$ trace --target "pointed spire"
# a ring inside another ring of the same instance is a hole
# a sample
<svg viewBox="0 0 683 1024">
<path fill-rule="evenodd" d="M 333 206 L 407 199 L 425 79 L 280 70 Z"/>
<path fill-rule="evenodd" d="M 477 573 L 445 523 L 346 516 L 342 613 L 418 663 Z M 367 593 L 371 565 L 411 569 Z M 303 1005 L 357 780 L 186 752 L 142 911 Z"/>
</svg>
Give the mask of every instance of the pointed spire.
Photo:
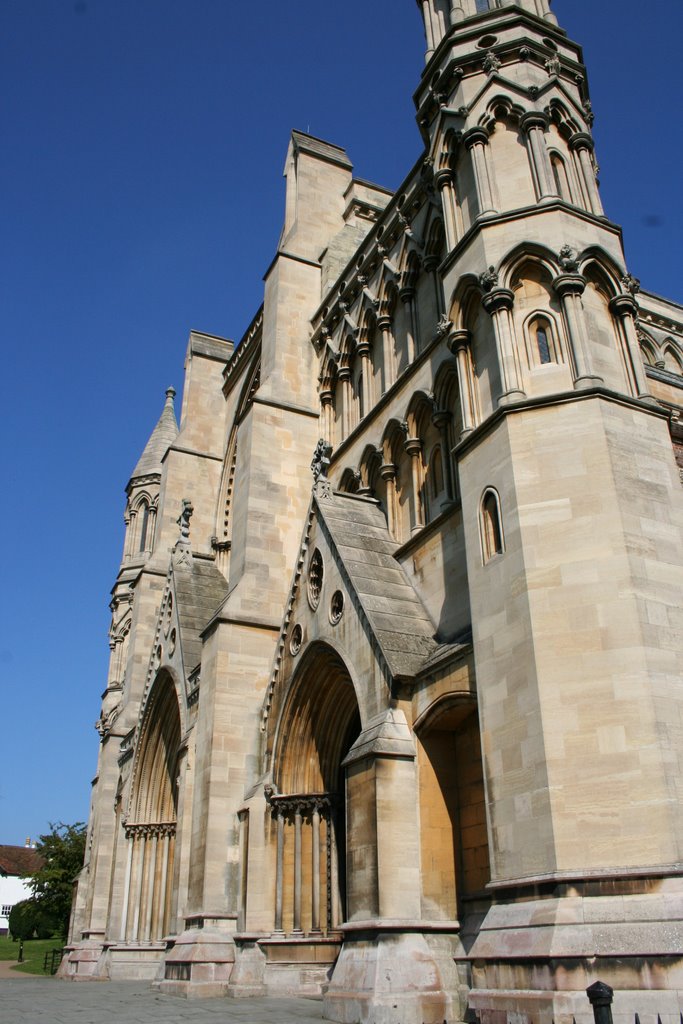
<svg viewBox="0 0 683 1024">
<path fill-rule="evenodd" d="M 160 418 L 149 439 L 131 477 L 131 480 L 153 474 L 160 474 L 162 460 L 166 452 L 178 434 L 178 427 L 174 407 L 174 398 L 176 393 L 174 387 L 168 387 L 166 391 L 166 399 Z"/>
</svg>

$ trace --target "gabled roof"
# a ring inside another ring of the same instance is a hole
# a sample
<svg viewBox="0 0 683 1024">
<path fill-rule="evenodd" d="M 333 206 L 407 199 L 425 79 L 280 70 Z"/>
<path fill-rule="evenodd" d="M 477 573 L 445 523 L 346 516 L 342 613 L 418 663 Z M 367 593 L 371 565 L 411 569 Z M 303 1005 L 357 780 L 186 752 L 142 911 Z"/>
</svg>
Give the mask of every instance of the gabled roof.
<svg viewBox="0 0 683 1024">
<path fill-rule="evenodd" d="M 175 414 L 173 401 L 176 391 L 171 387 L 166 390 L 166 400 L 160 417 L 131 476 L 131 481 L 137 478 L 161 473 L 161 466 L 163 458 L 178 434 L 178 427 Z"/>
<path fill-rule="evenodd" d="M 173 566 L 173 576 L 177 617 L 184 672 L 187 677 L 201 661 L 201 633 L 227 596 L 228 583 L 212 561 L 193 556 L 190 565 L 184 562 Z"/>
<path fill-rule="evenodd" d="M 314 495 L 314 507 L 328 541 L 337 554 L 339 566 L 345 573 L 393 676 L 415 676 L 437 649 L 434 624 L 400 564 L 394 556 L 399 546 L 390 536 L 384 516 L 376 500 L 333 492 L 328 496 Z"/>
<path fill-rule="evenodd" d="M 44 859 L 34 848 L 22 846 L 0 845 L 0 875 L 9 876 L 24 876 L 33 874 L 43 866 Z"/>
</svg>

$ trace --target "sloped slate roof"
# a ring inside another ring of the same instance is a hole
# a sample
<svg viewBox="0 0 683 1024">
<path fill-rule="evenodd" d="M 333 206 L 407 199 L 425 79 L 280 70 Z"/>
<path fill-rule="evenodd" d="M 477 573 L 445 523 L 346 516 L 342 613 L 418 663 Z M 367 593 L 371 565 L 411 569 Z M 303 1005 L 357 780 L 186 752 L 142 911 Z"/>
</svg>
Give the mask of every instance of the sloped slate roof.
<svg viewBox="0 0 683 1024">
<path fill-rule="evenodd" d="M 329 498 L 315 496 L 315 503 L 321 521 L 346 573 L 393 676 L 414 676 L 437 648 L 434 625 L 404 571 L 394 555 L 399 546 L 390 536 L 383 513 L 375 501 L 333 492 Z"/>
<path fill-rule="evenodd" d="M 175 415 L 173 400 L 175 393 L 173 387 L 166 390 L 166 401 L 159 420 L 150 437 L 130 479 L 161 473 L 161 463 L 166 452 L 175 439 L 178 433 L 178 427 Z"/>
<path fill-rule="evenodd" d="M 186 676 L 201 662 L 201 642 L 200 635 L 227 595 L 228 585 L 224 577 L 215 566 L 213 562 L 193 557 L 191 566 L 174 566 L 173 570 L 176 610 L 178 617 L 183 664 Z"/>
<path fill-rule="evenodd" d="M 28 847 L 5 845 L 0 845 L 0 874 L 7 876 L 23 876 L 32 874 L 39 870 L 44 864 L 44 859 L 36 850 Z"/>
</svg>

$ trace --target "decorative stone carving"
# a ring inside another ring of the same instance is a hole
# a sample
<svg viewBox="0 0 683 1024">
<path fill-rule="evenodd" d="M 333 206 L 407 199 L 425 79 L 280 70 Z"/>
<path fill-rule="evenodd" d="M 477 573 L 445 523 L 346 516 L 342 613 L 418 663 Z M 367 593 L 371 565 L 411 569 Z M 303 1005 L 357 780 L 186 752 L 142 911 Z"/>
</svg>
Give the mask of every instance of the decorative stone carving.
<svg viewBox="0 0 683 1024">
<path fill-rule="evenodd" d="M 498 285 L 499 279 L 499 275 L 493 266 L 490 266 L 487 271 L 481 274 L 479 278 L 479 282 L 481 287 L 485 292 L 489 292 Z"/>
<path fill-rule="evenodd" d="M 453 325 L 451 321 L 444 312 L 437 323 L 435 333 L 437 338 L 441 339 L 448 335 Z"/>
<path fill-rule="evenodd" d="M 179 527 L 179 543 L 185 544 L 189 544 L 190 534 L 190 521 L 194 510 L 192 502 L 188 499 L 183 499 L 181 512 L 176 522 Z"/>
<path fill-rule="evenodd" d="M 578 252 L 568 244 L 565 244 L 561 249 L 559 253 L 559 261 L 564 271 L 568 273 L 576 273 L 579 267 Z"/>
<path fill-rule="evenodd" d="M 561 63 L 560 59 L 556 54 L 544 62 L 544 65 L 546 70 L 550 76 L 556 76 L 560 74 L 561 70 Z"/>
<path fill-rule="evenodd" d="M 626 273 L 621 279 L 621 283 L 624 290 L 634 295 L 640 291 L 640 280 L 629 273 Z"/>
<path fill-rule="evenodd" d="M 109 734 L 122 709 L 122 703 L 120 702 L 116 705 L 105 714 L 104 709 L 95 724 L 95 726 L 102 740 Z"/>
<path fill-rule="evenodd" d="M 585 120 L 589 127 L 593 126 L 595 120 L 595 116 L 593 110 L 591 102 L 587 100 L 583 103 L 583 108 L 585 116 Z"/>
<path fill-rule="evenodd" d="M 502 64 L 500 58 L 496 55 L 494 51 L 490 50 L 486 53 L 483 63 L 483 67 L 487 75 L 491 75 L 498 71 Z"/>
<path fill-rule="evenodd" d="M 522 61 L 526 61 L 530 59 L 531 55 L 531 49 L 527 46 L 520 47 L 519 56 Z"/>
<path fill-rule="evenodd" d="M 318 442 L 316 446 L 310 468 L 314 478 L 314 482 L 317 484 L 321 478 L 326 479 L 332 451 L 332 445 L 328 442 L 321 438 Z"/>
</svg>

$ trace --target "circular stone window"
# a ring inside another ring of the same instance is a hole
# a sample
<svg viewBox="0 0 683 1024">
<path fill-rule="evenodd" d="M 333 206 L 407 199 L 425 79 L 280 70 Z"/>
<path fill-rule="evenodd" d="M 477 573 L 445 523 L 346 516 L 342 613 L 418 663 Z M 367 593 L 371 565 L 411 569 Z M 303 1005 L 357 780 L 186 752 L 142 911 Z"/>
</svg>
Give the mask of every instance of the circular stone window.
<svg viewBox="0 0 683 1024">
<path fill-rule="evenodd" d="M 168 653 L 169 657 L 173 656 L 176 648 L 177 636 L 175 627 L 170 633 L 168 649 Z"/>
<path fill-rule="evenodd" d="M 495 45 L 498 42 L 498 38 L 494 35 L 486 35 L 479 40 L 477 44 L 478 48 L 483 49 L 488 49 Z"/>
<path fill-rule="evenodd" d="M 303 631 L 300 624 L 296 624 L 292 630 L 290 638 L 290 651 L 293 656 L 296 656 L 299 652 L 301 648 L 303 640 Z"/>
<path fill-rule="evenodd" d="M 558 47 L 552 39 L 548 38 L 543 38 L 543 42 L 551 51 L 556 53 L 558 51 Z"/>
<path fill-rule="evenodd" d="M 335 625 L 339 623 L 343 615 L 344 607 L 344 599 L 342 591 L 338 590 L 333 593 L 330 605 L 329 618 L 332 625 Z"/>
<path fill-rule="evenodd" d="M 310 606 L 313 610 L 317 609 L 320 599 L 323 583 L 324 571 L 322 555 L 316 548 L 311 557 L 308 574 L 308 598 Z"/>
</svg>

